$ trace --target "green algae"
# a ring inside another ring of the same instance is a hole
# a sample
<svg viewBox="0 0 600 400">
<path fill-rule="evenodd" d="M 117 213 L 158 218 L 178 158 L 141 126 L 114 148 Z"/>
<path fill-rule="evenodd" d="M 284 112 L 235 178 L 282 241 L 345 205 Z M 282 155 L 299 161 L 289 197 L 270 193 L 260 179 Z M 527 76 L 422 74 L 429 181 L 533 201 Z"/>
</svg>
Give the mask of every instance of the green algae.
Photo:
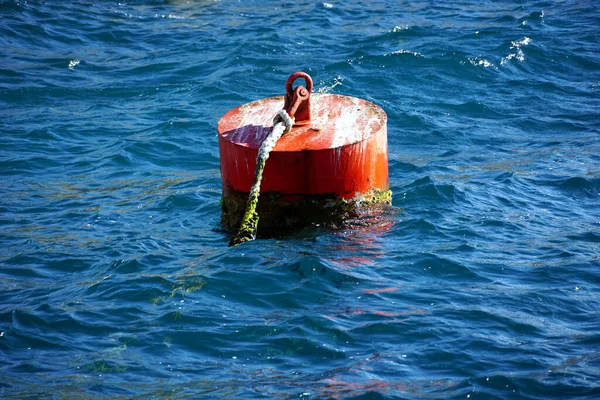
<svg viewBox="0 0 600 400">
<path fill-rule="evenodd" d="M 314 195 L 287 195 L 275 192 L 262 192 L 260 198 L 253 202 L 253 212 L 255 227 L 251 226 L 249 233 L 263 237 L 277 237 L 312 226 L 319 226 L 337 228 L 345 226 L 347 222 L 362 215 L 382 212 L 388 206 L 392 203 L 392 190 L 384 190 L 374 189 L 350 199 L 344 199 L 333 193 Z M 248 200 L 248 194 L 236 191 L 226 191 L 221 200 L 222 208 L 221 223 L 224 228 L 230 231 L 236 231 L 239 226 L 250 226 L 246 220 L 249 214 L 245 212 L 245 207 Z M 232 242 L 237 239 L 232 238 Z"/>
<path fill-rule="evenodd" d="M 98 360 L 92 362 L 89 364 L 83 366 L 84 369 L 95 373 L 120 373 L 128 370 L 130 368 L 125 365 L 121 365 L 110 362 L 103 360 Z"/>
<path fill-rule="evenodd" d="M 258 203 L 258 196 L 251 196 L 247 202 L 246 210 L 243 217 L 237 234 L 230 239 L 229 246 L 234 246 L 249 241 L 254 240 L 256 237 L 258 226 L 259 216 L 256 210 Z"/>
</svg>

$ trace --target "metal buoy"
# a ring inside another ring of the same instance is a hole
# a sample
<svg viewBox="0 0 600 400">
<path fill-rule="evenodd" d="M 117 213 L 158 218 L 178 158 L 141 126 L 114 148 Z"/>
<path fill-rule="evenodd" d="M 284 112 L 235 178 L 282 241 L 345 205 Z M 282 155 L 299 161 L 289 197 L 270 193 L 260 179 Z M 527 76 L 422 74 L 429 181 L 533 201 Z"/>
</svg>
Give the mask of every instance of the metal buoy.
<svg viewBox="0 0 600 400">
<path fill-rule="evenodd" d="M 347 215 L 353 208 L 373 204 L 391 204 L 388 177 L 387 116 L 381 108 L 365 100 L 341 95 L 312 93 L 312 79 L 306 73 L 296 72 L 287 79 L 285 95 L 253 101 L 227 112 L 218 123 L 218 134 L 222 183 L 222 223 L 229 230 L 239 229 L 255 174 L 258 150 L 265 139 L 273 129 L 273 119 L 283 108 L 294 120 L 294 126 L 278 140 L 269 155 L 263 171 L 257 210 L 259 216 L 258 229 L 261 234 L 268 235 L 280 234 L 292 228 L 318 222 L 322 219 Z M 303 78 L 307 86 L 292 87 L 297 78 Z"/>
</svg>

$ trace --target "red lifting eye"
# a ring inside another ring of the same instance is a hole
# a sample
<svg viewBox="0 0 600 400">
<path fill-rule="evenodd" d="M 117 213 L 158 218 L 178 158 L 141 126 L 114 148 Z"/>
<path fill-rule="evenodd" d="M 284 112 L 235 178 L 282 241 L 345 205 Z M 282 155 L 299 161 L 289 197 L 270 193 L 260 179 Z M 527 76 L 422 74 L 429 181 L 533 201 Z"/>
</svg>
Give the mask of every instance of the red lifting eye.
<svg viewBox="0 0 600 400">
<path fill-rule="evenodd" d="M 295 72 L 286 80 L 286 92 L 284 100 L 284 108 L 289 115 L 295 119 L 295 125 L 304 125 L 310 122 L 311 118 L 311 110 L 310 97 L 313 86 L 313 82 L 310 76 L 303 72 Z M 307 87 L 299 86 L 293 89 L 293 82 L 299 78 L 304 78 Z"/>
</svg>

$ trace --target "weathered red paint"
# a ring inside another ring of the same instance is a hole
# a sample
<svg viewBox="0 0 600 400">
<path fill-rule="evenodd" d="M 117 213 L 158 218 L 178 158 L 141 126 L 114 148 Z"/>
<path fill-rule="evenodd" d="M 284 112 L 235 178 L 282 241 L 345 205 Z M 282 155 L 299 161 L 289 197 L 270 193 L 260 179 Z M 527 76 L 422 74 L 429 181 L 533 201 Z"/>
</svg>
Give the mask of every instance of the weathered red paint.
<svg viewBox="0 0 600 400">
<path fill-rule="evenodd" d="M 388 190 L 387 117 L 384 111 L 373 103 L 361 99 L 331 94 L 311 94 L 312 118 L 307 124 L 294 127 L 278 141 L 266 164 L 261 185 L 261 192 L 272 191 L 287 195 L 287 200 L 309 194 L 331 194 L 348 200 L 373 189 Z M 272 97 L 245 104 L 226 113 L 218 123 L 221 170 L 224 196 L 232 190 L 248 193 L 253 182 L 258 148 L 272 128 L 274 115 L 284 106 L 283 97 Z"/>
</svg>

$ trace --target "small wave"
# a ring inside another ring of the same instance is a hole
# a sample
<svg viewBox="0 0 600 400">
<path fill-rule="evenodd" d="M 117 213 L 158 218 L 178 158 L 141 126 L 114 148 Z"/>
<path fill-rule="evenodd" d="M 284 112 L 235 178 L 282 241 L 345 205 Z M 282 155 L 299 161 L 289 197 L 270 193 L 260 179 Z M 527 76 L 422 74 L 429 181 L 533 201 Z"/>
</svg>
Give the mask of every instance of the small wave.
<svg viewBox="0 0 600 400">
<path fill-rule="evenodd" d="M 399 49 L 401 50 L 394 51 L 390 53 L 384 54 L 384 56 L 404 55 L 412 55 L 416 57 L 425 57 L 421 53 L 404 49 Z"/>
<path fill-rule="evenodd" d="M 569 194 L 576 197 L 583 196 L 592 198 L 597 199 L 600 195 L 600 178 L 596 179 L 588 179 L 581 177 L 571 177 L 556 183 L 557 187 L 561 189 L 565 193 Z"/>
<path fill-rule="evenodd" d="M 325 94 L 332 93 L 332 92 L 335 87 L 343 85 L 344 79 L 341 75 L 337 75 L 337 76 L 331 79 L 324 80 L 320 81 L 319 86 L 320 86 L 316 91 L 317 93 L 321 93 Z"/>
<path fill-rule="evenodd" d="M 416 265 L 428 274 L 431 274 L 436 277 L 441 277 L 445 279 L 445 281 L 462 281 L 471 284 L 478 281 L 489 281 L 475 272 L 464 262 L 453 261 L 453 260 L 431 253 L 429 254 L 424 254 Z"/>
<path fill-rule="evenodd" d="M 394 38 L 409 36 L 414 36 L 418 37 L 424 35 L 426 35 L 428 30 L 427 27 L 416 25 L 401 24 L 399 25 L 395 25 L 391 30 L 387 31 L 383 37 Z"/>
<path fill-rule="evenodd" d="M 215 260 L 215 268 L 227 268 L 216 270 L 207 278 L 203 291 L 219 301 L 223 295 L 223 302 L 235 302 L 243 304 L 248 307 L 258 307 L 266 309 L 280 308 L 283 304 L 289 310 L 299 309 L 304 302 L 314 301 L 315 297 L 328 298 L 344 288 L 353 287 L 370 278 L 361 275 L 353 270 L 344 269 L 336 262 L 326 260 L 320 257 L 308 255 L 289 260 L 283 259 L 275 265 L 269 258 L 265 259 L 263 254 L 260 259 L 251 254 L 242 254 L 234 255 L 227 253 L 218 256 Z M 267 262 L 272 265 L 267 269 L 243 268 L 246 264 L 257 265 L 261 262 Z"/>
<path fill-rule="evenodd" d="M 589 231 L 587 232 L 576 235 L 572 235 L 568 236 L 569 239 L 593 243 L 600 243 L 600 232 Z"/>
<path fill-rule="evenodd" d="M 291 349 L 295 349 L 294 353 L 295 357 L 304 358 L 304 357 L 313 358 L 314 354 L 320 354 L 324 363 L 328 363 L 333 359 L 345 359 L 347 358 L 345 350 L 338 350 L 331 346 L 322 345 L 322 344 L 310 338 L 307 333 L 302 333 L 308 337 L 296 337 L 292 336 L 280 337 L 266 338 L 265 343 L 269 346 L 269 350 L 271 354 L 283 356 Z"/>
<path fill-rule="evenodd" d="M 515 59 L 523 63 L 525 59 L 524 51 L 523 53 L 522 47 L 529 45 L 531 43 L 531 39 L 528 37 L 523 37 L 522 39 L 515 41 L 511 41 L 510 50 L 515 50 L 515 52 L 511 52 L 505 57 L 501 59 L 501 65 L 505 65 L 508 60 Z"/>
<path fill-rule="evenodd" d="M 76 65 L 80 64 L 80 60 L 76 58 L 72 60 L 70 60 L 68 67 L 70 70 L 74 70 L 75 66 L 78 66 Z"/>
<path fill-rule="evenodd" d="M 520 48 L 521 46 L 525 46 L 531 43 L 531 39 L 529 37 L 525 37 L 517 41 L 513 41 L 511 42 L 512 44 L 511 49 L 514 48 Z"/>
<path fill-rule="evenodd" d="M 187 19 L 186 17 L 170 14 L 156 14 L 155 13 L 154 18 L 160 18 L 165 19 L 163 18 L 174 19 Z"/>
<path fill-rule="evenodd" d="M 538 21 L 543 19 L 544 15 L 545 15 L 543 10 L 539 11 L 537 11 L 531 13 L 525 17 L 519 19 L 518 21 L 521 26 L 525 26 L 529 24 L 530 21 Z"/>
<path fill-rule="evenodd" d="M 454 202 L 464 198 L 464 194 L 454 185 L 448 184 L 437 184 L 429 177 L 427 176 L 416 180 L 404 189 L 408 194 L 408 196 L 413 198 L 416 201 L 422 202 L 428 200 L 435 202 L 435 203 Z"/>
<path fill-rule="evenodd" d="M 410 29 L 408 25 L 398 25 L 396 26 L 389 32 L 394 33 L 400 32 L 402 31 Z"/>
<path fill-rule="evenodd" d="M 468 58 L 469 61 L 472 65 L 477 66 L 481 66 L 485 68 L 492 67 L 494 67 L 494 65 L 486 59 L 476 57 L 474 58 Z"/>
</svg>

